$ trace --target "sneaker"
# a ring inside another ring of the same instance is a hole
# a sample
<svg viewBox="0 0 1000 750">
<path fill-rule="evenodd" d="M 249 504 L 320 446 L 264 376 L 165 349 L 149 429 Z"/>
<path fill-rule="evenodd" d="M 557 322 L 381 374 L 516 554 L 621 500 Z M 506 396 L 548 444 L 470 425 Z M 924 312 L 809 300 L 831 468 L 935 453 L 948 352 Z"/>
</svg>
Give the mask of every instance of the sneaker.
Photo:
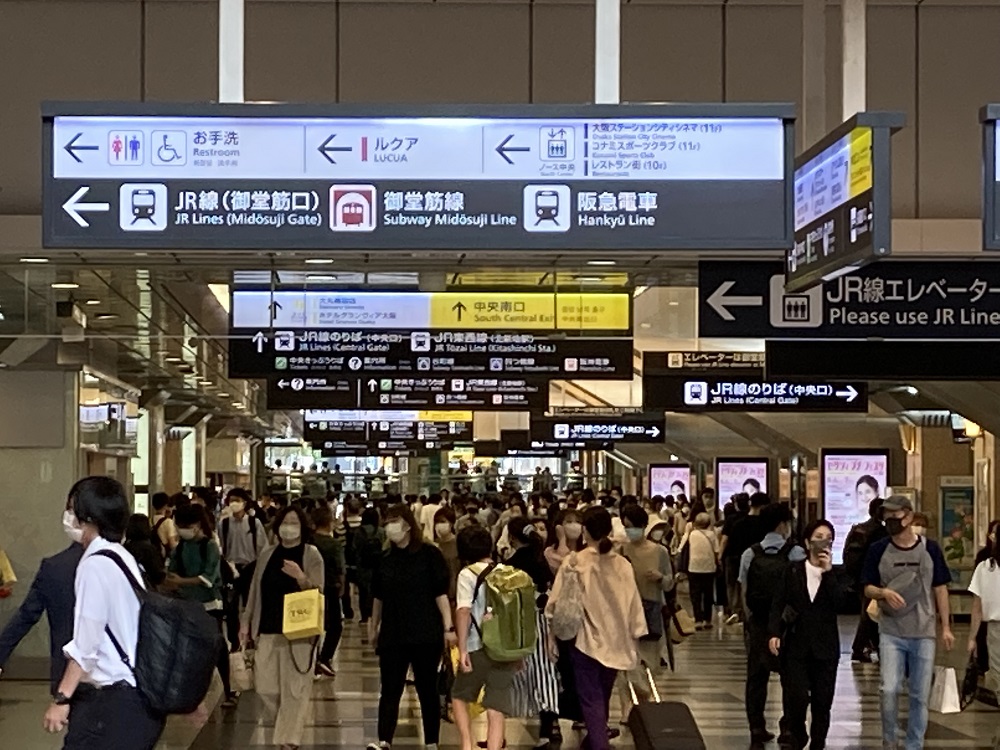
<svg viewBox="0 0 1000 750">
<path fill-rule="evenodd" d="M 852 654 L 851 661 L 853 663 L 869 664 L 873 663 L 871 654 L 867 651 L 860 654 Z"/>
<path fill-rule="evenodd" d="M 318 662 L 315 671 L 317 676 L 332 678 L 337 675 L 328 662 Z"/>
<path fill-rule="evenodd" d="M 730 626 L 738 624 L 740 622 L 740 618 L 737 613 L 733 613 L 726 619 L 725 624 Z"/>
<path fill-rule="evenodd" d="M 371 742 L 366 746 L 366 750 L 390 750 L 391 746 L 389 742 Z"/>
<path fill-rule="evenodd" d="M 235 693 L 231 693 L 224 698 L 224 700 L 220 703 L 220 707 L 224 709 L 230 709 L 235 708 L 238 704 L 238 695 Z"/>
</svg>

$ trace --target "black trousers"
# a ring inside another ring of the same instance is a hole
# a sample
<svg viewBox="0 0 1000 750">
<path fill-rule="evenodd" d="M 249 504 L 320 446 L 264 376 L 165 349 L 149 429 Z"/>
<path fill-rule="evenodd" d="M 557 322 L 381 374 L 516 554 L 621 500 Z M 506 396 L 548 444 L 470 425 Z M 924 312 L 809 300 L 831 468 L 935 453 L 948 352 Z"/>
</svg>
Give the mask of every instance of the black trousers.
<svg viewBox="0 0 1000 750">
<path fill-rule="evenodd" d="M 857 657 L 867 652 L 878 652 L 879 646 L 879 625 L 868 616 L 867 609 L 870 601 L 862 593 L 860 597 L 861 603 L 861 613 L 852 647 L 852 656 Z"/>
<path fill-rule="evenodd" d="M 224 614 L 222 610 L 215 610 L 208 613 L 216 619 L 219 625 L 220 637 L 218 643 L 217 668 L 224 690 L 226 698 L 232 693 L 229 657 L 229 652 L 227 648 L 223 637 L 224 626 L 223 622 Z M 237 648 L 240 645 L 237 639 Z"/>
<path fill-rule="evenodd" d="M 342 613 L 345 620 L 353 620 L 354 616 L 354 612 L 351 593 L 352 585 L 357 583 L 357 569 L 353 566 L 347 566 L 346 579 L 344 590 L 341 595 Z"/>
<path fill-rule="evenodd" d="M 373 607 L 373 591 L 372 587 L 373 577 L 373 571 L 367 570 L 359 570 L 357 576 L 357 582 L 360 616 L 361 621 L 366 622 L 371 618 Z"/>
<path fill-rule="evenodd" d="M 63 750 L 153 750 L 165 726 L 165 718 L 151 713 L 138 690 L 124 684 L 100 690 L 82 683 L 75 692 L 71 703 L 68 731 L 63 744 Z"/>
<path fill-rule="evenodd" d="M 752 738 L 756 739 L 767 731 L 765 712 L 771 671 L 777 671 L 777 662 L 770 654 L 768 647 L 768 632 L 765 626 L 755 623 L 751 619 L 745 623 L 745 642 L 747 653 L 747 669 L 745 693 L 746 711 Z"/>
<path fill-rule="evenodd" d="M 341 603 L 336 594 L 336 588 L 325 595 L 325 637 L 320 652 L 319 661 L 328 664 L 332 661 L 342 636 L 343 630 L 343 620 L 341 612 Z"/>
<path fill-rule="evenodd" d="M 785 730 L 795 741 L 795 750 L 803 750 L 809 742 L 810 750 L 823 750 L 826 746 L 826 741 L 831 721 L 831 711 L 835 692 L 838 664 L 836 659 L 818 659 L 811 656 L 798 658 L 790 657 L 783 661 L 781 677 Z M 811 707 L 811 726 L 808 734 L 806 730 L 806 713 Z"/>
<path fill-rule="evenodd" d="M 226 635 L 232 652 L 238 651 L 240 647 L 238 634 L 240 626 L 240 603 L 246 605 L 255 569 L 256 563 L 236 566 L 239 576 L 234 582 L 232 590 L 225 593 L 224 602 L 226 626 Z M 222 565 L 229 564 L 223 561 Z"/>
<path fill-rule="evenodd" d="M 716 578 L 716 573 L 688 573 L 690 595 L 696 623 L 711 622 L 713 611 L 715 582 Z"/>
<path fill-rule="evenodd" d="M 442 657 L 444 645 L 443 641 L 439 644 L 379 647 L 379 661 L 381 684 L 378 712 L 378 738 L 380 742 L 392 742 L 397 726 L 401 699 L 405 688 L 407 669 L 412 666 L 415 687 L 420 705 L 424 736 L 423 744 L 430 745 L 439 743 L 441 713 L 437 685 L 438 671 Z"/>
</svg>

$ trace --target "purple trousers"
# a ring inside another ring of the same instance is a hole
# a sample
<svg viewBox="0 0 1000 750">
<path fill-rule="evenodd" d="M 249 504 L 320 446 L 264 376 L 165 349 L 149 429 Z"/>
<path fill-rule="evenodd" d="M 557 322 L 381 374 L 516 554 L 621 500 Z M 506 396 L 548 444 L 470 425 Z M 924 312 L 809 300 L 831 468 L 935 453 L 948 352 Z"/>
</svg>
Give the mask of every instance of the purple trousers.
<svg viewBox="0 0 1000 750">
<path fill-rule="evenodd" d="M 609 708 L 618 671 L 605 666 L 573 646 L 570 653 L 581 711 L 588 733 L 581 746 L 581 750 L 611 750 L 608 735 Z"/>
</svg>

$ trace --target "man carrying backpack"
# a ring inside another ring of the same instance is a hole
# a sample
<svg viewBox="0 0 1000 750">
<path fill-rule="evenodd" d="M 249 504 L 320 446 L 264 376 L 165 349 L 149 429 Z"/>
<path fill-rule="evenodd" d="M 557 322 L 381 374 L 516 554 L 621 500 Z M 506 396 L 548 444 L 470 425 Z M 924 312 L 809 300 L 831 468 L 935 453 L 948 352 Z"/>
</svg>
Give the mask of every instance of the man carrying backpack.
<svg viewBox="0 0 1000 750">
<path fill-rule="evenodd" d="M 221 543 L 224 562 L 222 568 L 223 584 L 229 584 L 235 572 L 235 580 L 231 582 L 232 589 L 225 600 L 227 628 L 227 635 L 231 651 L 238 652 L 240 647 L 238 636 L 240 621 L 239 613 L 240 603 L 246 604 L 258 556 L 266 545 L 266 535 L 260 521 L 247 513 L 251 498 L 245 489 L 234 488 L 227 494 L 227 505 L 231 515 L 221 520 L 218 525 L 218 533 Z"/>
<path fill-rule="evenodd" d="M 762 750 L 775 736 L 767 730 L 765 714 L 770 673 L 778 671 L 777 660 L 771 656 L 768 645 L 769 619 L 772 600 L 783 584 L 786 571 L 790 563 L 804 560 L 806 556 L 804 550 L 789 540 L 793 516 L 787 505 L 775 503 L 763 507 L 759 516 L 761 527 L 765 534 L 761 542 L 750 547 L 742 556 L 738 581 L 742 588 L 745 611 L 745 642 L 747 651 L 746 708 L 751 735 L 751 750 Z"/>
<path fill-rule="evenodd" d="M 864 594 L 863 572 L 866 558 L 870 549 L 878 542 L 887 536 L 881 517 L 883 500 L 876 497 L 869 503 L 869 519 L 862 523 L 853 526 L 845 540 L 843 557 L 845 569 L 853 586 L 855 586 L 861 601 L 861 613 L 852 647 L 851 662 L 872 663 L 874 654 L 878 654 L 879 644 L 879 625 L 867 613 L 870 600 Z"/>
<path fill-rule="evenodd" d="M 114 559 L 100 554 L 106 551 L 117 557 L 142 587 L 139 565 L 121 544 L 130 512 L 125 490 L 115 479 L 98 476 L 80 480 L 70 493 L 76 523 L 82 529 L 81 540 L 84 552 L 76 573 L 73 639 L 63 648 L 69 663 L 44 718 L 44 728 L 53 734 L 68 728 L 63 750 L 92 750 L 96 748 L 114 748 L 118 750 L 152 750 L 164 729 L 165 717 L 154 713 L 136 686 L 136 677 L 115 648 L 112 633 L 132 664 L 136 664 L 140 603 L 129 581 L 120 571 Z"/>
</svg>

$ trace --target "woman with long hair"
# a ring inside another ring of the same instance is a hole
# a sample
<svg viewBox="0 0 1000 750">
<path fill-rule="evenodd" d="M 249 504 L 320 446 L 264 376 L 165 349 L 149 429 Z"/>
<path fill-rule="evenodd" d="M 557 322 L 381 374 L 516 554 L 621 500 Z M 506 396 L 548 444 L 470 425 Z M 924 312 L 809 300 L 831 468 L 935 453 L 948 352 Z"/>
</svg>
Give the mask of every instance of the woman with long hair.
<svg viewBox="0 0 1000 750">
<path fill-rule="evenodd" d="M 1000 702 L 1000 545 L 993 536 L 991 556 L 977 565 L 968 589 L 974 596 L 970 633 L 968 648 L 970 655 L 984 657 L 978 653 L 981 647 L 978 637 L 981 630 L 981 626 L 985 626 L 985 638 L 988 666 L 986 686 L 994 691 Z M 993 525 L 993 533 L 995 536 L 997 527 Z"/>
<path fill-rule="evenodd" d="M 551 618 L 556 611 L 568 570 L 573 567 L 579 575 L 583 618 L 573 643 L 569 648 L 579 702 L 587 732 L 584 746 L 590 750 L 610 750 L 608 727 L 610 702 L 618 672 L 635 669 L 639 664 L 638 640 L 647 634 L 647 626 L 640 597 L 629 562 L 613 551 L 611 514 L 603 507 L 590 507 L 583 513 L 583 523 L 585 548 L 560 568 L 546 607 L 546 615 Z M 549 640 L 550 656 L 555 660 L 558 656 L 558 644 L 550 633 Z"/>
</svg>

